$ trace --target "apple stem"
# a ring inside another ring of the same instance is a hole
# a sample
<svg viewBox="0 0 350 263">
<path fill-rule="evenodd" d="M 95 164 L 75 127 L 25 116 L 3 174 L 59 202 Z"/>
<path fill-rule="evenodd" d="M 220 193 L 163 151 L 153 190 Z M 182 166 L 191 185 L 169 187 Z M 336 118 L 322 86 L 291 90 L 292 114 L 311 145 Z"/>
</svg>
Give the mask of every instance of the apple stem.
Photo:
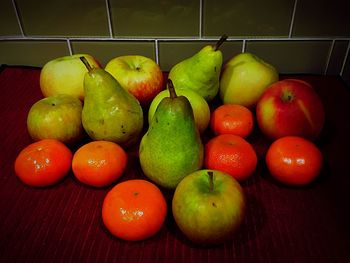
<svg viewBox="0 0 350 263">
<path fill-rule="evenodd" d="M 170 95 L 171 100 L 172 99 L 177 98 L 177 94 L 176 94 L 174 86 L 172 81 L 170 80 L 172 79 L 168 79 L 167 84 Z"/>
<path fill-rule="evenodd" d="M 93 69 L 87 60 L 84 56 L 81 56 L 80 59 L 84 64 L 88 70 L 89 72 Z"/>
<path fill-rule="evenodd" d="M 281 98 L 283 102 L 291 102 L 293 99 L 294 98 L 292 93 L 288 92 L 285 92 L 282 96 L 282 98 Z"/>
<path fill-rule="evenodd" d="M 209 181 L 209 190 L 211 193 L 214 189 L 213 173 L 212 171 L 208 171 Z"/>
<path fill-rule="evenodd" d="M 215 51 L 217 51 L 223 43 L 224 42 L 225 42 L 228 37 L 226 34 L 222 35 L 221 37 L 215 45 L 214 48 Z"/>
</svg>

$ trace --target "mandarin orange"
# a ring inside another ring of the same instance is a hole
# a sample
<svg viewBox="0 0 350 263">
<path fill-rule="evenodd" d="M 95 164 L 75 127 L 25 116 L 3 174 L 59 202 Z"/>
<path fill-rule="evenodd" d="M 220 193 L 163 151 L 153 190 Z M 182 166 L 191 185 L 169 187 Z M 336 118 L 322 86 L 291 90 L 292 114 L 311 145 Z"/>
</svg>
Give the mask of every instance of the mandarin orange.
<svg viewBox="0 0 350 263">
<path fill-rule="evenodd" d="M 137 241 L 149 238 L 157 233 L 161 228 L 167 215 L 167 206 L 165 198 L 159 188 L 154 184 L 148 181 L 140 179 L 134 179 L 122 182 L 113 187 L 107 194 L 103 202 L 102 213 L 102 217 L 104 224 L 111 234 L 121 239 L 131 241 Z"/>
<path fill-rule="evenodd" d="M 205 168 L 209 169 L 218 170 L 229 174 L 239 181 L 243 181 L 252 175 L 256 168 L 257 164 L 257 156 L 255 151 L 251 144 L 241 137 L 236 135 L 230 134 L 223 134 L 215 137 L 208 141 L 208 142 L 205 146 L 205 153 L 204 164 Z"/>
<path fill-rule="evenodd" d="M 74 154 L 72 162 L 72 169 L 75 176 L 82 183 L 95 187 L 104 187 L 109 185 L 119 179 L 123 174 L 126 168 L 127 162 L 127 155 L 123 148 L 114 142 L 106 141 L 92 141 L 80 147 Z"/>
</svg>

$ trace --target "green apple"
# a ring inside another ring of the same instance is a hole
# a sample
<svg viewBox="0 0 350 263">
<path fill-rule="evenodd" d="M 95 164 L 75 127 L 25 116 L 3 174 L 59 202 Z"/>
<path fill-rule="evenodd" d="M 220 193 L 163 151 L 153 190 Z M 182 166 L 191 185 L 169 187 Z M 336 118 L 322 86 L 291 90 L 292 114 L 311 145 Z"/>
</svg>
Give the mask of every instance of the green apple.
<svg viewBox="0 0 350 263">
<path fill-rule="evenodd" d="M 241 224 L 245 214 L 245 199 L 243 191 L 239 183 L 231 176 L 223 172 L 215 170 L 199 170 L 183 178 L 178 185 L 175 191 L 172 202 L 172 211 L 176 223 L 185 236 L 195 243 L 202 245 L 214 245 L 222 243 L 230 239 Z"/>
<path fill-rule="evenodd" d="M 191 104 L 194 115 L 195 122 L 197 126 L 199 132 L 202 133 L 205 131 L 209 124 L 210 118 L 210 109 L 208 104 L 206 100 L 200 95 L 194 91 L 189 89 L 176 89 L 176 94 L 179 96 L 184 96 L 188 99 Z M 149 108 L 148 115 L 148 122 L 150 123 L 157 108 L 161 100 L 166 97 L 169 97 L 169 90 L 164 90 L 159 93 L 156 96 L 152 101 Z"/>
<path fill-rule="evenodd" d="M 163 74 L 158 64 L 153 60 L 147 57 L 139 55 L 127 55 L 114 58 L 107 63 L 105 70 L 111 74 L 120 84 L 126 90 L 137 98 L 141 105 L 148 105 L 152 100 L 163 88 Z"/>
<path fill-rule="evenodd" d="M 75 54 L 75 55 L 60 57 L 52 60 L 46 63 L 43 67 L 40 74 L 40 87 L 43 95 L 46 97 L 52 96 L 60 94 L 67 94 L 78 98 L 83 100 L 84 96 L 84 89 L 83 82 L 85 74 L 87 70 L 83 63 L 81 63 L 80 57 L 84 56 L 92 67 L 100 67 L 100 65 L 95 58 L 90 55 L 86 54 Z"/>
<path fill-rule="evenodd" d="M 83 133 L 82 121 L 81 117 L 82 111 L 82 102 L 77 98 L 70 95 L 60 94 L 61 95 L 47 97 L 40 100 L 33 104 L 29 111 L 27 118 L 27 128 L 29 133 L 33 140 L 50 139 L 56 139 L 68 144 L 77 142 L 82 137 Z"/>
<path fill-rule="evenodd" d="M 270 84 L 278 81 L 279 77 L 278 73 L 274 66 L 267 63 L 255 55 L 250 53 L 242 53 L 235 56 L 224 65 L 220 79 L 220 97 L 224 104 L 237 104 L 252 108 L 256 105 L 257 101 Z"/>
</svg>

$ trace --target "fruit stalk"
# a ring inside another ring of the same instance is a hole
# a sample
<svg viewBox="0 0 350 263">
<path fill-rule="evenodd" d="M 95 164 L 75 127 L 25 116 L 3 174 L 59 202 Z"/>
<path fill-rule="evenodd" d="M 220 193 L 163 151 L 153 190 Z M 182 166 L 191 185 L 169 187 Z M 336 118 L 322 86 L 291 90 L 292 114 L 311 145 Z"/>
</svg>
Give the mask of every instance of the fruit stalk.
<svg viewBox="0 0 350 263">
<path fill-rule="evenodd" d="M 174 86 L 172 81 L 170 80 L 172 79 L 168 79 L 167 84 L 170 95 L 171 100 L 172 99 L 177 98 L 177 94 L 176 94 Z"/>
<path fill-rule="evenodd" d="M 221 37 L 215 45 L 214 48 L 215 51 L 217 51 L 223 43 L 224 42 L 225 42 L 228 37 L 228 36 L 224 34 L 224 35 L 221 36 Z"/>
<path fill-rule="evenodd" d="M 213 173 L 214 172 L 210 171 L 208 172 L 209 180 L 209 191 L 212 192 L 213 192 L 214 188 Z"/>
<path fill-rule="evenodd" d="M 88 70 L 89 72 L 93 69 L 87 60 L 84 56 L 81 56 L 80 59 L 84 64 Z"/>
</svg>

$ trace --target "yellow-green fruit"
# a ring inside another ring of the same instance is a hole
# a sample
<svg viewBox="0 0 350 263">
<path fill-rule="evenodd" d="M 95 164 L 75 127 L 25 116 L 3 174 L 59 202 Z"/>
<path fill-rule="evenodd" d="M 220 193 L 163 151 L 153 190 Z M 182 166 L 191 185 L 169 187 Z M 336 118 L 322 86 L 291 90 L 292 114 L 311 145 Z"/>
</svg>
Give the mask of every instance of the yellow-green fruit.
<svg viewBox="0 0 350 263">
<path fill-rule="evenodd" d="M 199 133 L 195 123 L 191 106 L 187 98 L 183 96 L 177 96 L 173 90 L 170 96 L 162 99 L 154 115 L 147 131 L 141 141 L 139 149 L 139 156 L 141 167 L 145 175 L 151 180 L 163 187 L 170 189 L 174 189 L 181 180 L 189 174 L 201 168 L 203 163 L 203 147 Z"/>
<path fill-rule="evenodd" d="M 82 102 L 78 98 L 64 94 L 58 94 L 60 95 L 51 96 L 41 99 L 32 105 L 27 117 L 27 124 L 28 132 L 33 140 L 52 139 L 56 139 L 68 144 L 78 142 L 82 137 L 83 133 L 82 118 L 81 120 L 82 112 Z"/>
<path fill-rule="evenodd" d="M 52 96 L 60 94 L 65 94 L 84 100 L 84 88 L 83 83 L 85 74 L 87 70 L 83 63 L 80 61 L 80 57 L 84 57 L 93 68 L 100 68 L 99 64 L 95 58 L 90 55 L 86 54 L 75 54 L 75 55 L 60 57 L 52 60 L 46 63 L 43 67 L 40 74 L 40 87 L 43 94 L 46 97 Z"/>
<path fill-rule="evenodd" d="M 267 63 L 258 57 L 250 53 L 241 53 L 233 58 L 224 65 L 220 80 L 220 97 L 224 104 L 238 104 L 250 108 L 254 107 L 261 96 L 268 87 L 279 79 L 278 73 L 274 66 Z"/>
<path fill-rule="evenodd" d="M 90 137 L 94 140 L 108 140 L 119 144 L 124 147 L 128 147 L 137 142 L 143 127 L 143 111 L 137 99 L 126 91 L 110 73 L 100 68 L 90 68 L 87 62 L 84 61 L 89 69 L 84 78 L 84 87 L 85 95 L 84 104 L 82 112 L 82 123 L 85 130 Z"/>
<path fill-rule="evenodd" d="M 210 117 L 210 109 L 208 104 L 204 98 L 194 91 L 187 89 L 176 89 L 177 96 L 185 96 L 189 101 L 193 110 L 194 117 L 196 125 L 200 133 L 203 133 L 209 125 Z M 163 90 L 153 99 L 148 112 L 148 120 L 149 124 L 150 124 L 154 114 L 161 100 L 166 97 L 169 97 L 169 90 Z"/>
<path fill-rule="evenodd" d="M 237 181 L 230 175 L 217 170 L 209 170 L 203 169 L 190 174 L 183 179 L 178 185 L 174 193 L 172 201 L 172 209 L 174 220 L 179 228 L 191 241 L 204 246 L 218 245 L 232 239 L 235 233 L 242 224 L 245 214 L 245 198 L 243 189 Z"/>
<path fill-rule="evenodd" d="M 186 89 L 190 89 L 196 92 L 200 95 L 207 101 L 212 101 L 219 91 L 219 81 L 223 59 L 222 53 L 219 49 L 220 45 L 226 40 L 227 36 L 225 35 L 220 38 L 216 45 L 208 45 L 202 48 L 199 52 L 175 65 L 169 72 L 169 80 L 170 78 L 176 88 Z"/>
</svg>

